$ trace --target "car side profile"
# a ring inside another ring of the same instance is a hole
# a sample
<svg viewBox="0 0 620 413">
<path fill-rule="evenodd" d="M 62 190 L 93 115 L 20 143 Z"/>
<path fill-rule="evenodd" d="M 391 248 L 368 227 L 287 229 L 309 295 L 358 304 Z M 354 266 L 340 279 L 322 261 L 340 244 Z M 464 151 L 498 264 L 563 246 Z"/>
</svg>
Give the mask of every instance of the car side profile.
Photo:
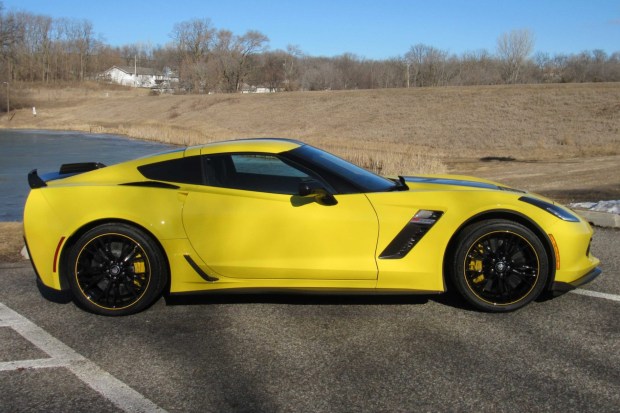
<svg viewBox="0 0 620 413">
<path fill-rule="evenodd" d="M 482 311 L 501 312 L 519 309 L 546 291 L 570 290 L 599 275 L 598 261 L 590 252 L 592 230 L 588 223 L 568 209 L 545 198 L 485 180 L 459 176 L 381 177 L 303 142 L 284 139 L 249 139 L 214 143 L 180 149 L 110 166 L 93 163 L 63 165 L 58 172 L 39 175 L 35 169 L 28 177 L 31 188 L 24 211 L 24 233 L 32 263 L 41 282 L 50 289 L 70 290 L 77 305 L 101 315 L 126 315 L 144 310 L 162 295 L 216 291 L 279 290 L 440 293 L 453 288 L 468 304 Z"/>
</svg>

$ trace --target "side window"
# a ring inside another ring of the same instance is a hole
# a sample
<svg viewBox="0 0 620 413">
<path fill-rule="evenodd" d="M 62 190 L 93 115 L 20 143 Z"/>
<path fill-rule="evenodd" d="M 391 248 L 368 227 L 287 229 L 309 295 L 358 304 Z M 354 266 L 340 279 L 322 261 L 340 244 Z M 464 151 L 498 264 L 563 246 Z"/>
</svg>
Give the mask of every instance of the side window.
<svg viewBox="0 0 620 413">
<path fill-rule="evenodd" d="M 191 156 L 193 157 L 181 158 L 159 162 L 138 167 L 140 173 L 147 178 L 155 180 L 199 185 L 203 183 L 201 164 L 199 156 Z"/>
<path fill-rule="evenodd" d="M 241 154 L 237 155 L 231 155 L 231 158 L 237 173 L 242 174 L 254 174 L 270 176 L 294 177 L 303 178 L 308 178 L 308 175 L 299 170 L 288 165 L 278 158 L 272 155 L 250 154 Z"/>
<path fill-rule="evenodd" d="M 294 195 L 299 192 L 299 183 L 313 179 L 308 173 L 284 162 L 276 156 L 268 154 L 227 154 L 207 156 L 203 159 L 207 178 L 207 185 L 252 191 Z"/>
</svg>

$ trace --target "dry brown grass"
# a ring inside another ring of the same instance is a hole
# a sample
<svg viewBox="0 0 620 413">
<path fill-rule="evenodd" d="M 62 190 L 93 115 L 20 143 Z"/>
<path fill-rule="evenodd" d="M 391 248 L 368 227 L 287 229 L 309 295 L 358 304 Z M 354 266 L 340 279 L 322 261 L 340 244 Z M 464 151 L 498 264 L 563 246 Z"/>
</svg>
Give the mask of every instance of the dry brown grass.
<svg viewBox="0 0 620 413">
<path fill-rule="evenodd" d="M 39 102 L 37 119 L 27 110 L 16 113 L 12 121 L 3 123 L 10 127 L 64 129 L 121 134 L 143 139 L 188 145 L 233 138 L 274 136 L 296 138 L 319 146 L 386 174 L 396 173 L 444 172 L 446 162 L 455 158 L 507 157 L 532 160 L 620 154 L 620 83 L 430 88 L 320 92 L 301 92 L 261 95 L 148 96 L 145 91 L 124 89 L 52 90 L 37 89 L 31 97 Z"/>
<path fill-rule="evenodd" d="M 20 254 L 21 250 L 24 245 L 22 223 L 18 222 L 0 222 L 0 262 L 15 262 L 22 261 L 23 259 Z"/>
</svg>

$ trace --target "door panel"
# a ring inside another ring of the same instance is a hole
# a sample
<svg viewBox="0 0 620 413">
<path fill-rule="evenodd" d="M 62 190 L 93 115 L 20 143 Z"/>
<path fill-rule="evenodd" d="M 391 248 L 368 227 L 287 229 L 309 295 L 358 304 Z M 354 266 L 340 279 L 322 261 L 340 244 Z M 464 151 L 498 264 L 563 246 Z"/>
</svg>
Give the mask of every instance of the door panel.
<svg viewBox="0 0 620 413">
<path fill-rule="evenodd" d="M 241 278 L 344 279 L 377 279 L 377 270 L 375 256 L 378 233 L 378 222 L 375 212 L 366 196 L 362 194 L 337 195 L 337 205 L 321 205 L 312 198 L 306 198 L 295 195 L 267 193 L 225 188 L 203 187 L 200 191 L 190 192 L 185 203 L 183 214 L 184 225 L 192 246 L 209 266 L 223 276 Z"/>
</svg>

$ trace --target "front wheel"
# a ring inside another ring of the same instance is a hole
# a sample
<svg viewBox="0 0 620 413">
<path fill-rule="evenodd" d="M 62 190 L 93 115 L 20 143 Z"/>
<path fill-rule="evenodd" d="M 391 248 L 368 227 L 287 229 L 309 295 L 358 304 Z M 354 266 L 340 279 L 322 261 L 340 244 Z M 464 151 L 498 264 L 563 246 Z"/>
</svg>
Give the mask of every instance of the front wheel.
<svg viewBox="0 0 620 413">
<path fill-rule="evenodd" d="M 549 271 L 549 259 L 541 240 L 528 228 L 515 222 L 504 220 L 489 220 L 477 223 L 465 228 L 457 237 L 457 245 L 450 271 L 450 275 L 454 285 L 464 299 L 473 306 L 484 311 L 503 312 L 515 310 L 524 306 L 539 296 L 545 286 Z"/>
<path fill-rule="evenodd" d="M 98 314 L 112 316 L 137 313 L 150 305 L 160 296 L 167 281 L 168 273 L 161 251 L 151 237 L 135 227 L 119 223 L 111 223 L 98 226 L 84 233 L 71 248 L 68 259 L 69 281 L 73 295 L 78 304 L 90 311 Z"/>
</svg>

